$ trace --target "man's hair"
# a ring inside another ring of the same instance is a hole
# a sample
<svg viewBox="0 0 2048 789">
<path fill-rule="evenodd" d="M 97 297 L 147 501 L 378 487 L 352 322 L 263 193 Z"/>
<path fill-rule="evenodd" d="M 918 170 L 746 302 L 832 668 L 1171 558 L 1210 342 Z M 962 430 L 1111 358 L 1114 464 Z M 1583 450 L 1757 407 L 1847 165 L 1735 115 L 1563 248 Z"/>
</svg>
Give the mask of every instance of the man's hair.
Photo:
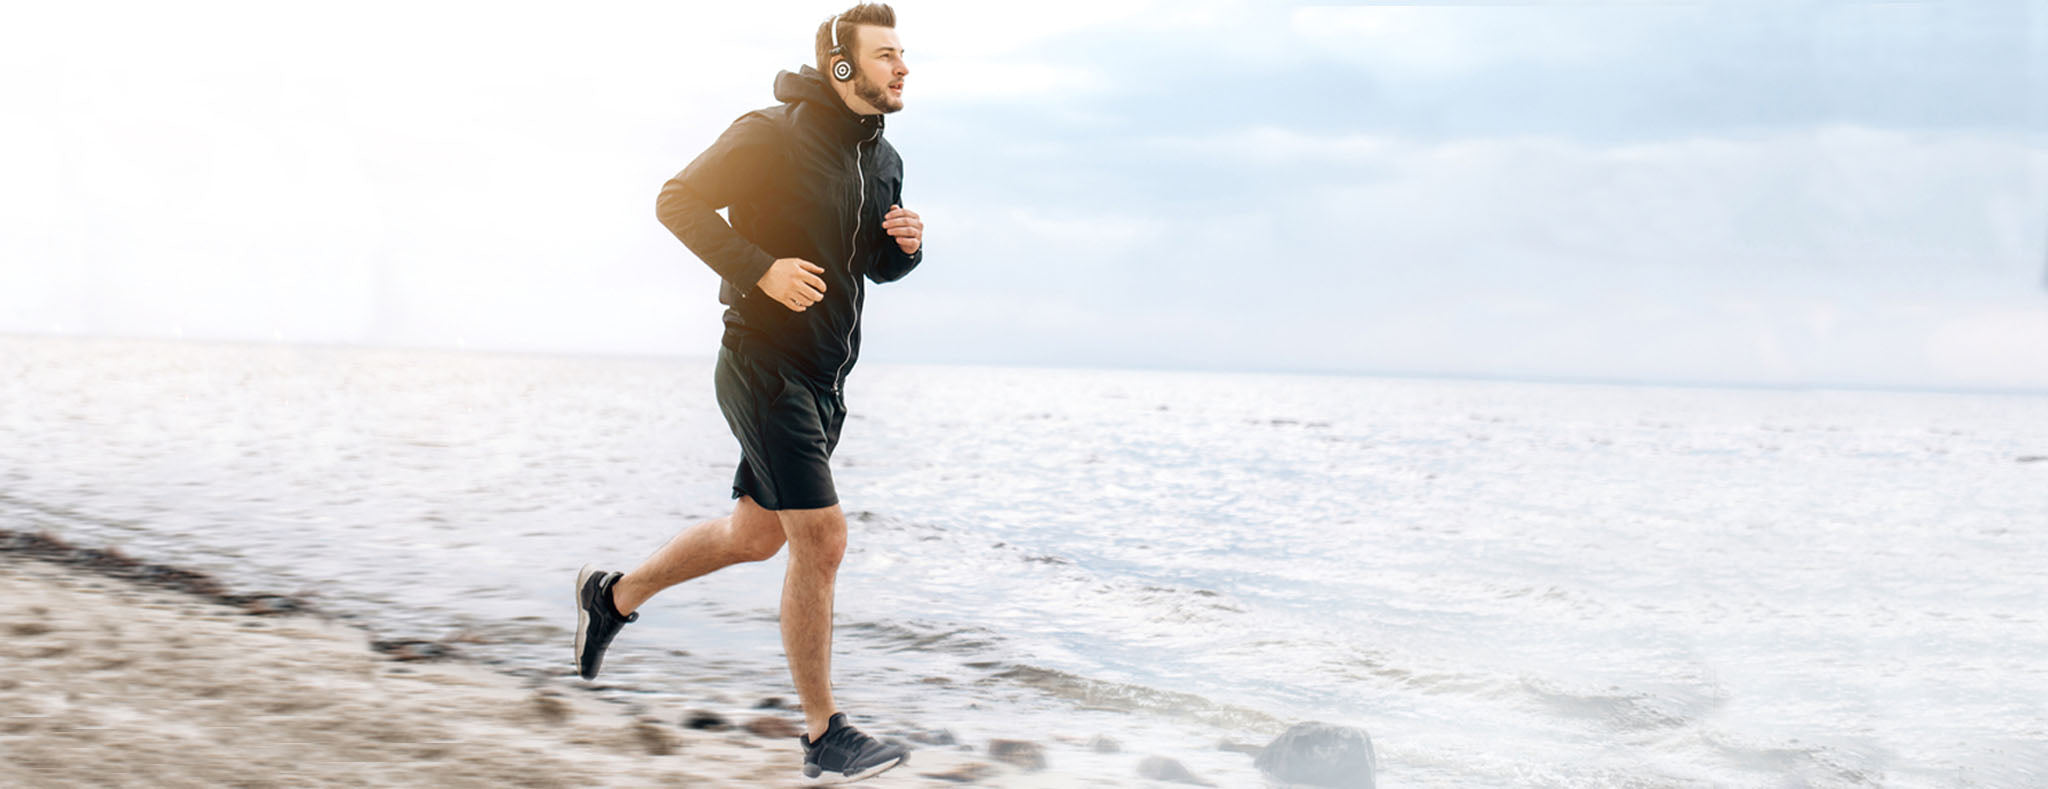
<svg viewBox="0 0 2048 789">
<path fill-rule="evenodd" d="M 885 3 L 872 3 L 862 2 L 837 15 L 838 39 L 844 50 L 843 57 L 857 65 L 859 48 L 857 29 L 858 25 L 873 25 L 893 29 L 895 25 L 895 15 L 893 9 Z M 832 47 L 832 20 L 828 19 L 819 23 L 815 37 L 816 68 L 821 72 L 830 73 L 830 57 L 828 53 Z"/>
</svg>

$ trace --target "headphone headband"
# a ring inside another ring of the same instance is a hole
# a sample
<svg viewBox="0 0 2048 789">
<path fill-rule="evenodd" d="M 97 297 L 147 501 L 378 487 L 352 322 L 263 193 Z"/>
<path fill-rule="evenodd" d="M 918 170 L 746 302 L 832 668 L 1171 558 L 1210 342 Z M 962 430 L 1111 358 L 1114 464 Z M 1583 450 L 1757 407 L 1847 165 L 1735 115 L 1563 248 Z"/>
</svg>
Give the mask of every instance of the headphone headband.
<svg viewBox="0 0 2048 789">
<path fill-rule="evenodd" d="M 843 82 L 853 80 L 853 68 L 849 60 L 845 58 L 844 48 L 839 42 L 837 35 L 837 22 L 840 14 L 834 14 L 828 25 L 830 32 L 832 47 L 827 53 L 828 58 L 835 57 L 841 58 L 830 66 L 833 77 L 837 80 Z"/>
</svg>

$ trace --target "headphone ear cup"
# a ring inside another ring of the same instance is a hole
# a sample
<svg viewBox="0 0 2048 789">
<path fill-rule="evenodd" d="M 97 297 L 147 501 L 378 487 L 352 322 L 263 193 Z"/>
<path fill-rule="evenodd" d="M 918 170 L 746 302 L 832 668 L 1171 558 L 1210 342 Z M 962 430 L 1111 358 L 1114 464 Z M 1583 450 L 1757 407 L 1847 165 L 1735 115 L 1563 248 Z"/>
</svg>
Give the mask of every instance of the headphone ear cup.
<svg viewBox="0 0 2048 789">
<path fill-rule="evenodd" d="M 853 77 L 853 68 L 849 62 L 845 60 L 838 60 L 832 64 L 832 73 L 835 79 L 843 82 L 850 81 Z"/>
</svg>

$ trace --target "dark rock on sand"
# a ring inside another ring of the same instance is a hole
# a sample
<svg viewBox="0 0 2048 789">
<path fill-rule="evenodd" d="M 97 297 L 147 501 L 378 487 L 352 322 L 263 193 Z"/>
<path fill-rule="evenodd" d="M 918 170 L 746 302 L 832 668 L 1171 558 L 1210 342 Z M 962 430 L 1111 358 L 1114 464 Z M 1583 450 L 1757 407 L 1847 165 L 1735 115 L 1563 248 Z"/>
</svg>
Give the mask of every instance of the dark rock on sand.
<svg viewBox="0 0 2048 789">
<path fill-rule="evenodd" d="M 402 662 L 446 660 L 455 658 L 458 654 L 454 648 L 442 643 L 417 640 L 393 639 L 372 641 L 372 649 Z"/>
<path fill-rule="evenodd" d="M 572 714 L 569 705 L 556 696 L 542 692 L 536 692 L 532 698 L 534 712 L 545 722 L 552 725 L 558 725 L 568 722 Z"/>
<path fill-rule="evenodd" d="M 756 709 L 787 709 L 786 701 L 780 697 L 771 696 L 763 698 L 755 706 Z"/>
<path fill-rule="evenodd" d="M 669 755 L 675 752 L 677 744 L 675 737 L 655 722 L 642 720 L 634 722 L 630 729 L 631 738 L 650 755 L 661 756 Z"/>
<path fill-rule="evenodd" d="M 1313 722 L 1297 723 L 1269 744 L 1256 758 L 1255 765 L 1266 775 L 1285 782 L 1340 789 L 1374 789 L 1376 761 L 1369 735 L 1360 728 Z"/>
<path fill-rule="evenodd" d="M 758 736 L 774 739 L 783 739 L 799 737 L 804 733 L 803 729 L 795 723 L 786 719 L 772 716 L 759 716 L 746 722 L 743 727 Z"/>
<path fill-rule="evenodd" d="M 1088 740 L 1087 745 L 1094 753 L 1112 754 L 1121 752 L 1120 743 L 1113 738 L 1103 735 L 1096 735 Z"/>
<path fill-rule="evenodd" d="M 704 710 L 694 710 L 687 713 L 684 718 L 684 726 L 693 729 L 713 731 L 722 731 L 730 728 L 730 722 L 723 716 L 715 712 Z"/>
<path fill-rule="evenodd" d="M 1029 770 L 1043 770 L 1047 765 L 1043 747 L 1037 743 L 1023 740 L 994 739 L 989 742 L 988 751 L 991 758 Z"/>
<path fill-rule="evenodd" d="M 1196 777 L 1177 761 L 1166 757 L 1150 756 L 1140 762 L 1137 769 L 1139 775 L 1149 779 L 1202 786 L 1215 786 Z"/>
<path fill-rule="evenodd" d="M 250 614 L 259 616 L 298 613 L 304 611 L 304 603 L 294 598 L 278 595 L 252 595 L 238 599 L 244 611 Z"/>
<path fill-rule="evenodd" d="M 910 741 L 925 745 L 938 746 L 945 746 L 958 744 L 954 734 L 949 729 L 936 729 L 925 731 L 914 732 L 906 736 Z"/>
<path fill-rule="evenodd" d="M 118 548 L 96 549 L 76 546 L 48 532 L 26 533 L 0 528 L 0 552 L 19 553 L 61 564 L 89 569 L 101 574 L 215 599 L 235 606 L 239 602 L 228 596 L 219 581 L 206 573 L 155 563 L 141 561 L 127 555 Z"/>
</svg>

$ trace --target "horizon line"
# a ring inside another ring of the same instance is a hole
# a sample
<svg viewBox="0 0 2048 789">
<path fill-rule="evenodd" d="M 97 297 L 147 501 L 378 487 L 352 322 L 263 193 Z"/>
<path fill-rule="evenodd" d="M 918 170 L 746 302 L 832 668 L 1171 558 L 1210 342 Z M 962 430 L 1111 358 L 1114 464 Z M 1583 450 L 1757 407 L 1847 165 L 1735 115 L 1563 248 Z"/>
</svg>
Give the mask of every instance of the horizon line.
<svg viewBox="0 0 2048 789">
<path fill-rule="evenodd" d="M 1616 387 L 1798 391 L 1840 391 L 2038 397 L 2048 397 L 2048 386 L 1982 386 L 1861 382 L 1841 380 L 1776 381 L 1757 379 L 1650 378 L 1620 375 L 1507 373 L 1451 369 L 1304 367 L 1205 367 L 1162 364 L 1019 361 L 967 361 L 863 359 L 873 365 L 886 365 L 1119 372 L 1156 372 L 1239 375 L 1279 375 L 1420 380 L 1445 380 Z M 333 350 L 390 350 L 488 355 L 659 361 L 710 358 L 710 353 L 619 351 L 595 349 L 560 350 L 461 344 L 353 342 L 206 336 L 202 337 L 0 329 L 0 338 L 146 342 Z"/>
</svg>

